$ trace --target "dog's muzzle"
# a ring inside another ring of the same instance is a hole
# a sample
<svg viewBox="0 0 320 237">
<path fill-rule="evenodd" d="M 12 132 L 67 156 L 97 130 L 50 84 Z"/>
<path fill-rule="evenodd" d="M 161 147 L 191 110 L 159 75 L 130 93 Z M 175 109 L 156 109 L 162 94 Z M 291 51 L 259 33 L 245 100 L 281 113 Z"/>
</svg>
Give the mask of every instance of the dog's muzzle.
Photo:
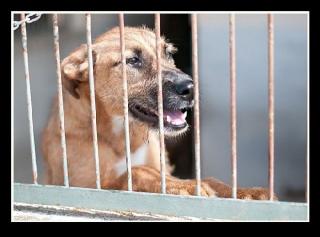
<svg viewBox="0 0 320 237">
<path fill-rule="evenodd" d="M 163 84 L 164 102 L 163 104 L 164 108 L 164 118 L 165 126 L 175 129 L 185 128 L 187 125 L 186 118 L 187 114 L 187 110 L 193 106 L 193 82 L 190 76 L 178 70 L 170 71 L 162 71 L 163 75 L 164 85 Z"/>
<path fill-rule="evenodd" d="M 187 110 L 191 109 L 194 103 L 193 98 L 193 82 L 190 76 L 176 69 L 172 70 L 162 70 L 163 84 L 163 117 L 165 132 L 166 135 L 174 135 L 186 131 L 188 125 L 186 121 L 187 114 Z M 131 112 L 136 118 L 154 128 L 158 128 L 158 121 L 159 121 L 157 100 L 158 90 L 157 84 L 150 92 L 148 99 L 149 103 L 139 103 L 137 100 L 129 106 Z"/>
</svg>

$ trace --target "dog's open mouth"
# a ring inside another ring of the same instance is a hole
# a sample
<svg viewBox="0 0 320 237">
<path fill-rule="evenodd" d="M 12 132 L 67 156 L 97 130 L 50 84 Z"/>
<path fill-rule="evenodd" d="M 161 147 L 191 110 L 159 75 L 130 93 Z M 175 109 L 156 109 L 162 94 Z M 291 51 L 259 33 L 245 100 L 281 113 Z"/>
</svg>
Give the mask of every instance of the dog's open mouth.
<svg viewBox="0 0 320 237">
<path fill-rule="evenodd" d="M 187 118 L 187 110 L 188 109 L 185 108 L 178 110 L 170 110 L 164 109 L 163 114 L 164 127 L 169 128 L 175 130 L 179 130 L 184 128 L 187 127 L 186 116 Z M 158 127 L 158 111 L 138 105 L 133 105 L 135 106 L 130 107 L 130 111 L 135 117 L 144 122 L 146 122 L 151 125 L 155 127 Z"/>
</svg>

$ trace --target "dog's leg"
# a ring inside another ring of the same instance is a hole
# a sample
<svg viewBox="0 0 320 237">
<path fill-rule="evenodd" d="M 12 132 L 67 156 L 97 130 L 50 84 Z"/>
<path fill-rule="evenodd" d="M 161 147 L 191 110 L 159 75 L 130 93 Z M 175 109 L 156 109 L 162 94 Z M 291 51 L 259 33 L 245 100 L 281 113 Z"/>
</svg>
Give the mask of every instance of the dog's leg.
<svg viewBox="0 0 320 237">
<path fill-rule="evenodd" d="M 238 188 L 237 191 L 237 198 L 242 199 L 267 200 L 269 199 L 269 190 L 264 188 L 259 187 L 255 187 L 253 188 Z M 211 178 L 207 178 L 202 181 L 203 182 L 209 185 L 212 189 L 216 191 L 216 195 L 219 197 L 230 198 L 232 195 L 232 188 L 228 185 L 216 179 L 209 177 Z M 277 200 L 277 198 L 275 195 L 275 200 Z"/>
<path fill-rule="evenodd" d="M 137 166 L 132 168 L 132 175 L 133 189 L 134 191 L 159 193 L 161 190 L 161 176 L 158 170 L 150 167 L 144 166 Z M 196 180 L 185 180 L 179 179 L 169 175 L 166 175 L 166 194 L 191 195 L 195 195 Z M 111 183 L 103 183 L 102 187 L 106 189 L 127 190 L 127 172 Z M 215 196 L 215 192 L 207 183 L 202 183 L 201 188 L 201 196 Z"/>
<path fill-rule="evenodd" d="M 52 182 L 52 172 L 50 168 L 49 167 L 45 167 L 44 178 L 44 183 L 47 184 L 51 184 Z"/>
</svg>

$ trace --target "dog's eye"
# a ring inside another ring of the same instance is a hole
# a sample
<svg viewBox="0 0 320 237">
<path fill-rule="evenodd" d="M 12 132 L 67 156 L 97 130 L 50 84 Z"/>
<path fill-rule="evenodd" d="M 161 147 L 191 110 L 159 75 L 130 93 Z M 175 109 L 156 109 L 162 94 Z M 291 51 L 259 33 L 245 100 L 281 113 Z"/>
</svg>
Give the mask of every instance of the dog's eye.
<svg viewBox="0 0 320 237">
<path fill-rule="evenodd" d="M 134 56 L 136 57 L 127 58 L 126 61 L 127 64 L 137 67 L 140 67 L 142 65 L 141 61 L 138 57 Z"/>
</svg>

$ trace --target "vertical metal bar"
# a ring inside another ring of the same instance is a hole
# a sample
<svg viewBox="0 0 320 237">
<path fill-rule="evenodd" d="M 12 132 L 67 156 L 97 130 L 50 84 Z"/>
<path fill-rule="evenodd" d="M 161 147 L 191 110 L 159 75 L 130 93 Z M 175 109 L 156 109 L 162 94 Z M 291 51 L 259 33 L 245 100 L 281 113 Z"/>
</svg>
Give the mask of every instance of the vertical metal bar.
<svg viewBox="0 0 320 237">
<path fill-rule="evenodd" d="M 160 150 L 160 160 L 161 182 L 161 191 L 164 195 L 166 192 L 166 181 L 165 177 L 166 173 L 165 166 L 165 151 L 164 136 L 164 132 L 163 111 L 163 99 L 162 84 L 161 63 L 161 46 L 160 25 L 160 14 L 155 14 L 155 20 L 156 42 L 156 50 L 157 66 L 158 88 L 158 104 L 159 124 L 159 128 Z"/>
<path fill-rule="evenodd" d="M 125 138 L 126 154 L 126 158 L 128 182 L 128 191 L 132 191 L 132 181 L 131 166 L 130 145 L 129 127 L 128 110 L 128 91 L 127 84 L 126 63 L 125 50 L 124 21 L 124 16 L 122 13 L 118 15 L 119 19 L 120 31 L 121 56 L 122 67 L 123 85 L 123 90 L 124 94 L 123 101 L 124 112 L 125 132 Z"/>
<path fill-rule="evenodd" d="M 60 60 L 61 62 L 60 56 L 59 37 L 58 18 L 57 14 L 53 14 L 53 27 L 54 45 L 54 49 L 57 68 L 56 71 L 57 75 L 58 95 L 59 108 L 60 130 L 61 143 L 62 153 L 63 164 L 64 180 L 64 185 L 68 187 L 69 187 L 68 166 L 67 160 L 66 141 L 65 135 L 64 116 L 63 96 L 62 89 L 61 69 Z"/>
<path fill-rule="evenodd" d="M 306 156 L 305 163 L 306 167 L 305 180 L 305 202 L 308 203 L 309 203 L 309 167 L 308 156 L 309 158 L 308 153 L 308 147 L 306 149 Z M 307 141 L 307 146 L 308 146 L 308 142 Z M 308 128 L 308 125 L 307 126 Z M 307 135 L 308 137 L 308 134 Z"/>
<path fill-rule="evenodd" d="M 310 71 L 308 69 L 307 76 L 307 105 L 306 103 L 307 110 L 307 114 L 306 129 L 307 127 L 306 134 L 306 157 L 305 161 L 306 165 L 305 182 L 305 201 L 308 205 L 309 203 L 309 190 L 310 192 L 309 183 L 309 174 L 310 176 L 309 169 L 309 143 L 310 145 L 309 135 L 310 131 L 309 126 L 310 121 L 309 118 L 310 113 L 309 106 L 310 102 L 309 91 L 310 80 L 309 82 L 310 75 Z M 307 57 L 307 67 L 309 68 L 310 63 L 309 59 L 310 54 L 309 43 L 308 44 Z M 308 42 L 310 38 L 310 28 L 308 28 L 307 35 Z M 309 17 L 310 19 L 310 15 L 308 13 L 307 18 L 307 23 L 308 27 L 310 23 Z"/>
<path fill-rule="evenodd" d="M 308 70 L 307 75 L 307 127 L 306 136 L 307 140 L 306 155 L 306 184 L 305 195 L 306 203 L 308 203 L 309 205 L 310 199 L 310 193 L 309 195 L 310 189 L 310 169 L 309 171 L 310 165 L 310 141 L 309 137 L 310 131 L 310 122 L 309 118 L 310 114 L 310 107 L 309 109 L 310 101 L 310 75 L 310 70 Z M 310 27 L 308 27 L 308 31 L 307 35 L 308 39 L 307 61 L 307 66 L 309 69 L 310 61 L 310 47 L 309 49 L 310 41 Z M 308 14 L 307 19 L 307 25 L 310 26 L 310 14 Z"/>
<path fill-rule="evenodd" d="M 29 127 L 30 141 L 31 149 L 32 161 L 33 181 L 34 184 L 38 184 L 37 178 L 38 176 L 36 158 L 35 146 L 34 137 L 33 125 L 32 110 L 31 90 L 30 83 L 30 78 L 28 61 L 27 40 L 26 24 L 25 19 L 25 15 L 23 12 L 21 15 L 21 20 L 23 21 L 21 25 L 22 42 L 23 50 L 24 63 L 25 71 L 26 85 L 27 105 L 28 117 Z"/>
<path fill-rule="evenodd" d="M 232 198 L 237 198 L 237 141 L 236 106 L 236 56 L 235 33 L 235 14 L 230 14 L 229 19 L 229 36 L 230 58 L 230 88 L 231 92 L 230 97 L 231 103 L 230 107 L 231 113 L 231 153 L 232 175 Z"/>
<path fill-rule="evenodd" d="M 92 127 L 93 139 L 94 157 L 95 161 L 96 181 L 96 185 L 97 189 L 101 189 L 100 176 L 99 156 L 98 145 L 97 131 L 96 118 L 96 114 L 95 93 L 95 87 L 94 83 L 93 66 L 92 50 L 91 31 L 91 14 L 85 14 L 86 16 L 86 24 L 87 44 L 88 56 L 89 84 L 90 90 L 91 112 L 91 117 Z"/>
<path fill-rule="evenodd" d="M 270 200 L 274 200 L 274 23 L 273 16 L 272 14 L 268 14 L 268 105 L 269 127 L 269 169 L 268 173 L 269 179 L 269 196 Z"/>
<path fill-rule="evenodd" d="M 192 24 L 192 65 L 193 71 L 194 93 L 194 103 L 195 101 L 194 110 L 194 119 L 195 149 L 195 159 L 196 181 L 196 195 L 200 196 L 201 194 L 201 175 L 200 170 L 201 172 L 200 163 L 200 123 L 199 100 L 199 88 L 198 65 L 198 44 L 197 21 L 197 16 L 196 14 L 192 14 L 191 18 Z"/>
</svg>

